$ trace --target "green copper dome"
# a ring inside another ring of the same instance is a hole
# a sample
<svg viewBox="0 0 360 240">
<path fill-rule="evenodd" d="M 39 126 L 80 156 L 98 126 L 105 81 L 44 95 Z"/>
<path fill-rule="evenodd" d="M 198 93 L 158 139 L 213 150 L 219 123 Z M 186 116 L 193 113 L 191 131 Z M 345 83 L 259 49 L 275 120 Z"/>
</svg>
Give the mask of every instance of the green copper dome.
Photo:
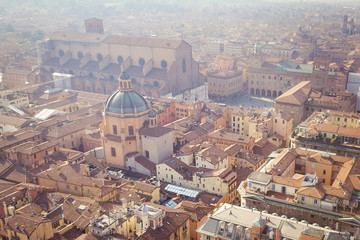
<svg viewBox="0 0 360 240">
<path fill-rule="evenodd" d="M 105 109 L 106 112 L 122 114 L 140 113 L 145 111 L 149 109 L 149 106 L 147 102 L 143 96 L 134 90 L 126 91 L 124 91 L 118 90 L 114 93 L 107 99 Z"/>
</svg>

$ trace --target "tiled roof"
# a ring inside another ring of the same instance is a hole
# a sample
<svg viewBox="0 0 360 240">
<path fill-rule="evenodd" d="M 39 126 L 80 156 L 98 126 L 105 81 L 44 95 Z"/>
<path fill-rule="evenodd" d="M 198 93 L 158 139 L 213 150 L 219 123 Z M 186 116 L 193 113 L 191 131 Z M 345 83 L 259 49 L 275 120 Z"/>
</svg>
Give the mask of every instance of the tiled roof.
<svg viewBox="0 0 360 240">
<path fill-rule="evenodd" d="M 129 37 L 116 35 L 110 35 L 109 37 L 108 35 L 104 41 L 105 43 L 122 45 L 139 46 L 149 47 L 160 48 L 165 48 L 174 49 L 178 48 L 183 41 L 181 40 L 171 40 L 167 39 L 151 38 L 133 37 Z"/>
<path fill-rule="evenodd" d="M 42 143 L 38 143 L 30 141 L 28 142 L 26 142 L 11 148 L 7 151 L 11 151 L 25 154 L 30 155 L 40 152 L 58 145 L 58 144 L 54 142 L 48 141 Z"/>
<path fill-rule="evenodd" d="M 176 206 L 177 209 L 182 209 L 190 213 L 191 215 L 191 219 L 197 222 L 198 222 L 209 213 L 213 211 L 213 209 L 214 208 L 202 205 L 201 205 L 198 203 L 187 201 L 185 200 Z"/>
<path fill-rule="evenodd" d="M 332 185 L 334 187 L 339 188 L 343 186 L 348 178 L 350 173 L 353 168 L 355 164 L 355 159 L 352 159 L 352 160 L 345 162 L 341 168 Z"/>
<path fill-rule="evenodd" d="M 15 214 L 7 220 L 5 228 L 8 229 L 12 230 L 19 233 L 23 234 L 27 236 L 30 236 L 37 228 L 43 221 L 41 217 L 37 216 L 33 216 L 26 214 Z M 46 219 L 44 222 L 47 221 Z"/>
<path fill-rule="evenodd" d="M 97 114 L 93 114 L 83 118 L 81 120 L 77 121 L 58 127 L 51 128 L 48 133 L 47 136 L 48 137 L 57 139 L 71 134 L 84 129 L 89 126 L 96 125 L 100 124 L 102 121 L 102 116 L 101 116 Z"/>
<path fill-rule="evenodd" d="M 157 186 L 143 182 L 137 181 L 135 181 L 133 188 L 138 191 L 139 190 L 144 191 L 142 192 L 152 193 L 158 188 Z"/>
<path fill-rule="evenodd" d="M 149 170 L 152 174 L 156 175 L 156 165 L 154 163 L 142 156 L 139 156 L 135 158 L 135 161 L 141 165 L 145 168 Z"/>
<path fill-rule="evenodd" d="M 174 232 L 186 222 L 190 218 L 190 214 L 181 212 L 179 211 L 169 212 L 171 211 L 167 211 L 165 212 L 165 216 L 163 219 L 163 226 L 154 230 L 154 229 L 150 228 L 143 234 L 136 239 L 141 240 L 151 240 L 168 239 L 171 235 Z"/>
<path fill-rule="evenodd" d="M 269 172 L 272 175 L 281 175 L 290 165 L 293 161 L 295 161 L 297 155 L 294 149 L 284 149 L 274 160 L 274 164 L 272 168 Z"/>
<path fill-rule="evenodd" d="M 273 182 L 288 186 L 290 186 L 294 187 L 299 188 L 302 186 L 302 182 L 305 177 L 305 176 L 302 177 L 298 179 L 290 178 L 291 177 L 277 176 L 272 176 L 272 180 Z"/>
<path fill-rule="evenodd" d="M 113 182 L 108 180 L 89 177 L 89 172 L 88 165 L 84 164 L 64 164 L 64 165 L 51 169 L 47 170 L 36 175 L 38 177 L 49 179 L 56 181 L 70 183 L 68 184 L 81 185 L 98 187 L 109 186 L 113 184 Z"/>
<path fill-rule="evenodd" d="M 237 145 L 238 144 L 235 144 L 231 145 L 228 147 L 224 149 L 225 153 L 226 153 L 230 156 L 234 155 L 234 154 L 238 153 L 242 150 L 241 146 Z"/>
<path fill-rule="evenodd" d="M 303 104 L 308 98 L 308 96 L 310 92 L 310 82 L 308 81 L 303 81 L 298 84 L 278 97 L 274 100 L 277 103 L 281 103 L 297 105 L 303 105 Z"/>
<path fill-rule="evenodd" d="M 158 138 L 156 137 L 160 137 L 172 131 L 173 131 L 173 129 L 165 127 L 158 126 L 154 127 L 151 127 L 145 126 L 141 128 L 140 127 L 139 134 L 142 135 Z"/>
<path fill-rule="evenodd" d="M 335 196 L 340 198 L 344 198 L 345 196 L 345 192 L 343 188 L 338 188 L 331 186 L 323 184 L 322 183 L 322 187 L 326 194 L 327 195 Z"/>
<path fill-rule="evenodd" d="M 30 121 L 28 119 L 24 119 L 16 117 L 9 116 L 3 115 L 0 114 L 0 124 L 9 125 L 17 127 L 21 127 L 27 123 Z"/>
<path fill-rule="evenodd" d="M 238 134 L 230 132 L 226 132 L 220 129 L 209 134 L 208 137 L 211 138 L 219 139 L 236 142 L 243 143 L 249 143 L 251 138 L 252 137 L 242 136 L 241 136 Z"/>
<path fill-rule="evenodd" d="M 201 156 L 202 159 L 211 162 L 209 163 L 215 164 L 219 163 L 221 160 L 226 159 L 229 154 L 220 149 L 213 145 L 211 145 L 211 146 L 199 151 L 196 155 L 199 156 Z"/>
<path fill-rule="evenodd" d="M 107 36 L 103 34 L 93 33 L 72 32 L 67 32 L 57 31 L 58 32 L 54 32 L 50 38 L 50 40 L 56 40 L 67 41 L 80 42 L 89 43 L 87 42 L 95 43 L 99 43 L 104 40 Z"/>
<path fill-rule="evenodd" d="M 192 176 L 197 172 L 204 171 L 204 172 L 211 171 L 210 169 L 204 168 L 200 168 L 192 167 L 186 164 L 179 159 L 174 157 L 161 162 L 163 163 L 161 164 L 165 164 L 170 167 L 185 178 L 188 179 L 192 180 Z"/>
<path fill-rule="evenodd" d="M 33 130 L 34 129 L 23 129 L 15 132 L 3 134 L 4 135 L 0 136 L 0 149 L 4 148 L 8 146 L 16 144 L 16 143 L 28 140 L 33 139 L 33 138 L 41 135 L 41 132 Z"/>
<path fill-rule="evenodd" d="M 296 193 L 297 195 L 306 196 L 307 196 L 319 199 L 323 199 L 325 195 L 325 192 L 323 188 L 318 184 L 319 185 L 308 187 L 303 187 L 299 189 Z"/>
<path fill-rule="evenodd" d="M 32 182 L 34 178 L 34 176 L 29 172 L 25 169 L 25 167 L 18 165 L 14 165 L 1 175 L 1 177 L 2 179 L 18 183 L 24 182 L 24 181 L 28 182 Z"/>
</svg>

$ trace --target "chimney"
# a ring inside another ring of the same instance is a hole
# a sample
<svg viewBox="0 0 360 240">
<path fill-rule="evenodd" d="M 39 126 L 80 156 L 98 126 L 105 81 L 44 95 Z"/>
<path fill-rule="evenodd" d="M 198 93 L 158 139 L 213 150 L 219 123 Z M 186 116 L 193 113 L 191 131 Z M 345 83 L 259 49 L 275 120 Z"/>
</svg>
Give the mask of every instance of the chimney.
<svg viewBox="0 0 360 240">
<path fill-rule="evenodd" d="M 280 228 L 279 230 L 277 227 L 276 232 L 276 238 L 274 239 L 279 240 L 281 239 L 281 237 Z"/>
<path fill-rule="evenodd" d="M 342 181 L 338 181 L 339 185 L 339 187 L 341 187 L 342 189 L 343 185 Z"/>
</svg>

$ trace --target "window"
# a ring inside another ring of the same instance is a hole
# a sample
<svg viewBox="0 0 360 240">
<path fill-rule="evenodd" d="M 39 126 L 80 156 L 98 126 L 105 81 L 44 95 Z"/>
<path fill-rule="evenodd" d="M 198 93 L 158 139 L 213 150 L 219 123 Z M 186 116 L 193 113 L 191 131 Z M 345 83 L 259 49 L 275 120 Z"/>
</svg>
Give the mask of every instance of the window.
<svg viewBox="0 0 360 240">
<path fill-rule="evenodd" d="M 119 64 L 122 64 L 123 61 L 123 57 L 122 56 L 118 56 L 117 60 Z"/>
<path fill-rule="evenodd" d="M 302 196 L 301 199 L 302 203 L 303 202 L 307 199 L 306 198 Z"/>
<path fill-rule="evenodd" d="M 82 59 L 83 57 L 83 53 L 80 51 L 77 53 L 78 59 Z"/>
<path fill-rule="evenodd" d="M 115 125 L 113 125 L 113 134 L 116 135 L 117 135 L 117 126 Z"/>
<path fill-rule="evenodd" d="M 251 189 L 252 188 L 252 184 L 250 183 L 248 183 L 248 188 Z"/>
<path fill-rule="evenodd" d="M 325 175 L 326 174 L 326 170 L 323 170 L 323 174 Z"/>
<path fill-rule="evenodd" d="M 64 56 L 64 51 L 63 50 L 59 50 L 59 55 L 60 57 Z"/>
<path fill-rule="evenodd" d="M 149 151 L 145 150 L 145 157 L 148 158 L 149 158 Z"/>
<path fill-rule="evenodd" d="M 164 60 L 161 61 L 161 66 L 162 68 L 166 68 L 167 66 L 167 62 Z"/>
<path fill-rule="evenodd" d="M 116 157 L 116 149 L 113 147 L 111 147 L 111 156 Z"/>
<path fill-rule="evenodd" d="M 183 58 L 182 63 L 182 72 L 185 73 L 186 71 L 186 63 L 185 58 Z"/>
<path fill-rule="evenodd" d="M 133 126 L 128 126 L 128 130 L 129 136 L 133 136 L 134 135 L 134 131 Z"/>
<path fill-rule="evenodd" d="M 139 65 L 144 66 L 145 65 L 145 61 L 144 58 L 139 58 Z"/>
<path fill-rule="evenodd" d="M 101 53 L 98 53 L 97 55 L 97 59 L 100 63 L 103 59 L 103 57 Z"/>
</svg>

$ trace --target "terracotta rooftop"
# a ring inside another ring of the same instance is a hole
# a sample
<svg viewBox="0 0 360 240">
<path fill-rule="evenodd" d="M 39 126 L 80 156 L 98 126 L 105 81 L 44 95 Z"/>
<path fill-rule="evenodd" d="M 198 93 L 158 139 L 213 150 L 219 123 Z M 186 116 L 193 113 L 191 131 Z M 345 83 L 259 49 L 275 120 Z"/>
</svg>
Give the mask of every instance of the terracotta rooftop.
<svg viewBox="0 0 360 240">
<path fill-rule="evenodd" d="M 31 155 L 45 150 L 56 146 L 59 144 L 54 142 L 48 141 L 40 143 L 29 141 L 16 146 L 6 151 L 22 153 L 24 154 Z M 52 148 L 51 152 L 53 150 Z"/>
<path fill-rule="evenodd" d="M 41 217 L 37 216 L 33 216 L 26 214 L 15 214 L 7 220 L 6 224 L 5 229 L 9 229 L 18 233 L 25 234 L 23 235 L 29 236 L 33 233 L 42 222 L 46 222 L 49 220 L 43 220 Z"/>
<path fill-rule="evenodd" d="M 163 226 L 154 230 L 154 229 L 150 228 L 142 235 L 137 238 L 139 240 L 151 240 L 168 239 L 171 235 L 174 232 L 180 227 L 187 221 L 190 219 L 190 214 L 177 211 L 166 211 L 163 220 Z"/>
<path fill-rule="evenodd" d="M 303 81 L 298 84 L 278 97 L 274 100 L 277 103 L 281 103 L 297 105 L 303 105 L 304 103 L 307 99 L 311 89 L 310 85 L 310 81 Z"/>
<path fill-rule="evenodd" d="M 109 35 L 94 33 L 69 32 L 68 32 L 54 32 L 50 39 L 55 40 L 67 41 L 89 43 L 104 43 L 120 45 L 125 45 L 138 46 L 159 48 L 176 49 L 185 41 L 181 40 L 173 40 L 153 38 L 131 37 L 115 35 Z"/>
<path fill-rule="evenodd" d="M 81 185 L 90 186 L 99 188 L 105 186 L 110 186 L 114 184 L 114 182 L 108 180 L 89 177 L 90 175 L 90 171 L 88 165 L 84 164 L 65 164 L 55 168 L 47 170 L 36 175 L 38 177 L 49 179 L 56 181 L 70 183 L 68 184 Z"/>
<path fill-rule="evenodd" d="M 9 125 L 17 127 L 21 127 L 26 125 L 26 124 L 30 122 L 28 119 L 25 119 L 11 116 L 1 115 L 0 113 L 0 124 Z"/>
<path fill-rule="evenodd" d="M 14 145 L 17 143 L 32 139 L 41 135 L 41 132 L 33 130 L 34 129 L 23 129 L 15 132 L 3 134 L 4 135 L 0 136 L 0 149 L 3 149 L 9 146 Z"/>
<path fill-rule="evenodd" d="M 303 177 L 296 179 L 288 177 L 280 176 L 274 176 L 276 175 L 272 176 L 272 180 L 273 182 L 285 185 L 290 186 L 297 188 L 301 188 L 303 179 L 306 177 L 304 175 Z"/>
<path fill-rule="evenodd" d="M 61 127 L 56 127 L 49 129 L 49 134 L 48 132 L 47 137 L 53 138 L 57 139 L 71 134 L 79 131 L 84 129 L 89 126 L 95 125 L 99 125 L 102 121 L 102 116 L 97 114 L 92 114 L 94 115 L 91 115 L 81 119 L 82 120 L 72 122 L 68 124 L 60 126 Z"/>
<path fill-rule="evenodd" d="M 229 154 L 220 149 L 213 145 L 212 145 L 208 147 L 199 151 L 200 152 L 196 153 L 197 156 L 201 156 L 202 159 L 208 161 L 213 164 L 216 164 L 220 162 L 221 160 L 226 159 Z"/>
<path fill-rule="evenodd" d="M 178 209 L 182 209 L 190 213 L 191 215 L 191 219 L 197 222 L 201 221 L 202 218 L 206 216 L 207 216 L 207 214 L 212 212 L 213 210 L 213 208 L 211 207 L 205 206 L 199 203 L 192 202 L 190 201 L 185 200 L 183 201 L 174 208 Z"/>
<path fill-rule="evenodd" d="M 213 132 L 208 135 L 210 139 L 211 138 L 220 139 L 234 142 L 245 143 L 249 143 L 251 138 L 252 137 L 242 136 L 241 136 L 238 134 L 230 132 L 226 132 L 220 129 Z"/>
<path fill-rule="evenodd" d="M 319 199 L 323 199 L 325 196 L 325 192 L 323 188 L 323 187 L 318 184 L 318 185 L 313 186 L 309 187 L 303 187 L 299 189 L 296 193 L 296 195 L 307 196 Z"/>
<path fill-rule="evenodd" d="M 139 134 L 142 135 L 153 137 L 160 137 L 172 131 L 173 131 L 173 129 L 159 126 L 153 127 L 149 127 L 145 126 L 141 128 L 140 127 Z"/>
</svg>

